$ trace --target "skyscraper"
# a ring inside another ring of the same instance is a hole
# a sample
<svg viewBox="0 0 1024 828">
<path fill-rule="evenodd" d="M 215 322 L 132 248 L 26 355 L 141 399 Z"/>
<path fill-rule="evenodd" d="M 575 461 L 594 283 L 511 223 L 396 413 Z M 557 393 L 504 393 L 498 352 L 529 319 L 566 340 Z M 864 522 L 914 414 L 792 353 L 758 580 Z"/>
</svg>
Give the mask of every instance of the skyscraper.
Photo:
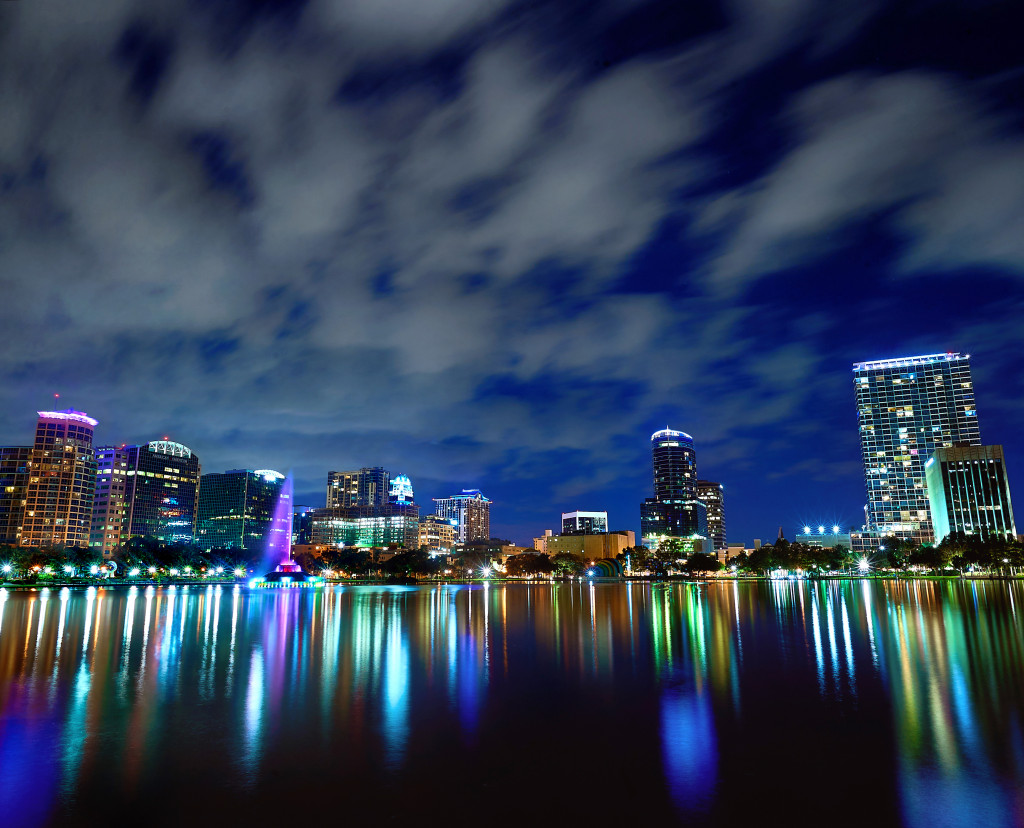
<svg viewBox="0 0 1024 828">
<path fill-rule="evenodd" d="M 436 515 L 442 518 L 453 519 L 457 522 L 457 542 L 462 544 L 480 540 L 490 540 L 490 526 L 489 513 L 491 502 L 478 489 L 463 489 L 460 494 L 445 498 L 434 498 Z"/>
<path fill-rule="evenodd" d="M 925 462 L 925 473 L 935 540 L 939 542 L 952 532 L 985 537 L 998 536 L 1014 538 L 1016 534 L 1009 488 L 1004 465 L 1002 445 L 940 448 Z"/>
<path fill-rule="evenodd" d="M 716 482 L 704 480 L 696 480 L 696 497 L 705 505 L 707 512 L 708 533 L 715 551 L 719 552 L 727 549 L 726 532 L 726 527 L 724 515 L 724 486 Z"/>
<path fill-rule="evenodd" d="M 665 538 L 688 538 L 697 541 L 706 541 L 708 537 L 707 508 L 696 495 L 697 467 L 692 437 L 686 433 L 665 428 L 654 433 L 651 438 L 654 497 L 645 499 L 641 507 L 641 534 L 645 545 L 655 550 Z M 710 551 L 710 543 L 695 544 L 695 551 Z"/>
<path fill-rule="evenodd" d="M 96 449 L 97 471 L 97 482 L 95 494 L 90 536 L 90 547 L 101 552 L 104 557 L 108 557 L 124 542 L 125 495 L 127 484 L 128 456 L 127 447 L 102 446 Z"/>
<path fill-rule="evenodd" d="M 937 448 L 980 445 L 980 436 L 969 357 L 958 353 L 945 353 L 857 363 L 853 366 L 862 457 L 866 485 L 868 530 L 883 536 L 893 535 L 919 543 L 929 543 L 934 539 L 924 465 Z"/>
<path fill-rule="evenodd" d="M 200 468 L 199 458 L 187 447 L 174 441 L 158 440 L 146 444 L 117 447 L 109 446 L 101 447 L 97 453 L 103 462 L 99 470 L 95 509 L 98 518 L 93 525 L 91 545 L 108 555 L 119 545 L 134 537 L 144 536 L 153 537 L 163 543 L 191 543 L 194 539 Z"/>
<path fill-rule="evenodd" d="M 22 533 L 32 448 L 28 446 L 15 446 L 13 447 L 0 447 L 0 544 L 20 545 Z"/>
<path fill-rule="evenodd" d="M 88 546 L 96 478 L 96 464 L 93 446 L 93 433 L 98 421 L 79 411 L 67 409 L 60 411 L 39 411 L 34 445 L 30 453 L 21 540 L 23 546 Z"/>
<path fill-rule="evenodd" d="M 205 474 L 201 476 L 198 497 L 196 542 L 206 548 L 244 549 L 251 554 L 262 553 L 267 543 L 267 533 L 282 491 L 285 476 L 277 471 L 266 469 L 255 470 L 237 469 L 219 473 Z"/>
<path fill-rule="evenodd" d="M 390 492 L 390 474 L 386 469 L 379 467 L 365 467 L 359 470 L 347 471 L 329 471 L 328 478 L 326 504 L 327 508 L 343 508 L 361 506 L 380 506 L 387 502 Z"/>
</svg>

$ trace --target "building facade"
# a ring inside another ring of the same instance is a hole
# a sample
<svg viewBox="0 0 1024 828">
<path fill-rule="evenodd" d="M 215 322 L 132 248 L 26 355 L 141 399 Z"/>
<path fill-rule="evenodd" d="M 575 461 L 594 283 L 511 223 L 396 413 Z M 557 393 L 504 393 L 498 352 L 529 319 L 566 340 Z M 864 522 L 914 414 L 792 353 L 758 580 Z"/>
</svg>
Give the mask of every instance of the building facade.
<svg viewBox="0 0 1024 828">
<path fill-rule="evenodd" d="M 96 463 L 93 445 L 93 434 L 97 421 L 83 412 L 68 409 L 61 411 L 39 411 L 35 441 L 30 456 L 22 527 L 21 546 L 88 547 L 96 479 Z"/>
<path fill-rule="evenodd" d="M 15 446 L 11 447 L 0 447 L 0 544 L 21 545 L 32 447 L 26 446 Z"/>
<path fill-rule="evenodd" d="M 567 513 L 562 513 L 562 534 L 599 534 L 608 532 L 608 511 L 589 512 L 585 511 L 575 511 Z"/>
<path fill-rule="evenodd" d="M 724 486 L 716 482 L 704 480 L 696 480 L 696 497 L 706 506 L 708 533 L 715 552 L 722 552 L 727 549 L 726 526 L 724 512 Z"/>
<path fill-rule="evenodd" d="M 379 467 L 367 467 L 350 471 L 330 471 L 328 474 L 326 508 L 340 508 L 381 506 L 388 501 L 390 493 L 390 474 L 386 469 Z"/>
<path fill-rule="evenodd" d="M 201 465 L 198 456 L 184 445 L 172 441 L 161 440 L 124 447 L 126 458 L 123 517 L 121 536 L 124 543 L 133 537 L 151 537 L 166 544 L 195 542 L 195 535 Z"/>
<path fill-rule="evenodd" d="M 587 560 L 614 558 L 628 548 L 635 546 L 635 534 L 632 530 L 587 534 L 579 533 L 544 536 L 542 543 L 543 548 L 538 550 L 548 555 L 567 553 L 580 556 Z M 536 538 L 534 548 L 538 547 L 536 541 L 541 540 Z"/>
<path fill-rule="evenodd" d="M 434 498 L 436 516 L 457 521 L 457 543 L 464 543 L 490 539 L 490 511 L 491 501 L 475 489 L 464 489 L 460 494 L 445 498 Z"/>
<path fill-rule="evenodd" d="M 925 474 L 935 542 L 939 542 L 951 533 L 989 537 L 1000 536 L 1012 539 L 1017 536 L 1001 445 L 980 446 L 939 448 L 925 463 Z"/>
<path fill-rule="evenodd" d="M 969 355 L 946 353 L 856 363 L 853 367 L 862 458 L 867 496 L 867 530 L 882 536 L 892 535 L 919 543 L 931 543 L 934 537 L 924 464 L 937 448 L 981 445 Z"/>
<path fill-rule="evenodd" d="M 420 548 L 426 547 L 432 552 L 448 552 L 457 544 L 457 524 L 455 520 L 438 517 L 437 515 L 429 515 L 420 519 L 418 527 L 418 544 Z"/>
<path fill-rule="evenodd" d="M 651 438 L 654 497 L 645 499 L 641 507 L 641 535 L 645 546 L 655 550 L 665 538 L 708 538 L 707 508 L 697 497 L 697 466 L 692 437 L 684 432 L 665 429 L 654 433 Z"/>
<path fill-rule="evenodd" d="M 110 557 L 126 538 L 124 534 L 125 502 L 127 485 L 128 455 L 127 447 L 102 446 L 96 449 L 97 471 L 97 479 L 90 535 L 90 548 L 101 552 L 104 557 Z"/>
<path fill-rule="evenodd" d="M 263 552 L 268 539 L 267 534 L 282 492 L 285 476 L 275 470 L 265 469 L 255 470 L 238 469 L 202 475 L 199 488 L 196 541 L 205 548 L 243 549 L 251 555 Z"/>
<path fill-rule="evenodd" d="M 322 546 L 364 548 L 384 547 L 396 545 L 411 549 L 419 546 L 419 523 L 418 508 L 415 504 L 397 503 L 385 503 L 378 506 L 360 506 L 316 509 L 309 513 L 309 543 Z"/>
</svg>

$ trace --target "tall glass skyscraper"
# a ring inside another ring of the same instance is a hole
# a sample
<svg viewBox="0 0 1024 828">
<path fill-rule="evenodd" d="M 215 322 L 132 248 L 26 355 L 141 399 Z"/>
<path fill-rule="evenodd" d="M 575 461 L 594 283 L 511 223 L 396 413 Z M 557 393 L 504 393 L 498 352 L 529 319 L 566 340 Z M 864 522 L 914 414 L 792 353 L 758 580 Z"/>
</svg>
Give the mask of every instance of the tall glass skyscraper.
<svg viewBox="0 0 1024 828">
<path fill-rule="evenodd" d="M 708 539 L 707 508 L 697 497 L 697 466 L 692 437 L 686 433 L 666 428 L 652 434 L 651 442 L 654 491 L 654 498 L 647 498 L 641 506 L 641 533 L 644 545 L 655 550 L 665 538 L 691 538 L 704 540 Z M 710 551 L 710 544 L 702 544 L 694 551 Z"/>
<path fill-rule="evenodd" d="M 934 539 L 925 473 L 925 463 L 937 448 L 980 445 L 980 434 L 970 367 L 970 355 L 946 353 L 855 363 L 853 367 L 862 457 L 866 484 L 868 530 L 883 535 L 893 535 L 919 543 L 931 543 Z"/>
<path fill-rule="evenodd" d="M 282 491 L 285 475 L 270 469 L 251 470 L 237 469 L 219 473 L 203 474 L 200 480 L 196 539 L 199 544 L 207 548 L 223 548 L 244 549 L 251 554 L 261 554 L 266 546 L 269 527 Z"/>
</svg>

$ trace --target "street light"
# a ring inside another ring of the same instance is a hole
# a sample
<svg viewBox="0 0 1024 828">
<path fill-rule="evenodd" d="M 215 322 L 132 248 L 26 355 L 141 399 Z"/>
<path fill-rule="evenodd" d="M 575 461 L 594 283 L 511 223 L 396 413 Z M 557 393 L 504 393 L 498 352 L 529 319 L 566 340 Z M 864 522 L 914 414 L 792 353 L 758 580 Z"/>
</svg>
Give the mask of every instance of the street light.
<svg viewBox="0 0 1024 828">
<path fill-rule="evenodd" d="M 234 575 L 239 578 L 244 576 L 245 572 L 246 571 L 242 568 L 236 568 L 234 571 Z"/>
<path fill-rule="evenodd" d="M 10 563 L 4 563 L 0 568 L 5 574 L 9 574 L 13 568 Z"/>
</svg>

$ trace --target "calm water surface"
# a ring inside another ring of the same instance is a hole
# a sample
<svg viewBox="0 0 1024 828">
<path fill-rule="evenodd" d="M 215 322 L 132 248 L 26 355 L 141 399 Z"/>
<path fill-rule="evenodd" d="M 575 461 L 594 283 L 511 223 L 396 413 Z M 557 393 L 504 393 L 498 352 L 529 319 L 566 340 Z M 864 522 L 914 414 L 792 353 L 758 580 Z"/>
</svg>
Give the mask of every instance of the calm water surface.
<svg viewBox="0 0 1024 828">
<path fill-rule="evenodd" d="M 291 820 L 389 824 L 414 819 L 431 824 L 632 824 L 653 819 L 669 824 L 1024 826 L 1024 588 L 1017 583 L 865 582 L 773 583 L 364 587 L 268 591 L 221 587 L 0 591 L 0 824 L 13 825 L 270 823 Z"/>
</svg>

